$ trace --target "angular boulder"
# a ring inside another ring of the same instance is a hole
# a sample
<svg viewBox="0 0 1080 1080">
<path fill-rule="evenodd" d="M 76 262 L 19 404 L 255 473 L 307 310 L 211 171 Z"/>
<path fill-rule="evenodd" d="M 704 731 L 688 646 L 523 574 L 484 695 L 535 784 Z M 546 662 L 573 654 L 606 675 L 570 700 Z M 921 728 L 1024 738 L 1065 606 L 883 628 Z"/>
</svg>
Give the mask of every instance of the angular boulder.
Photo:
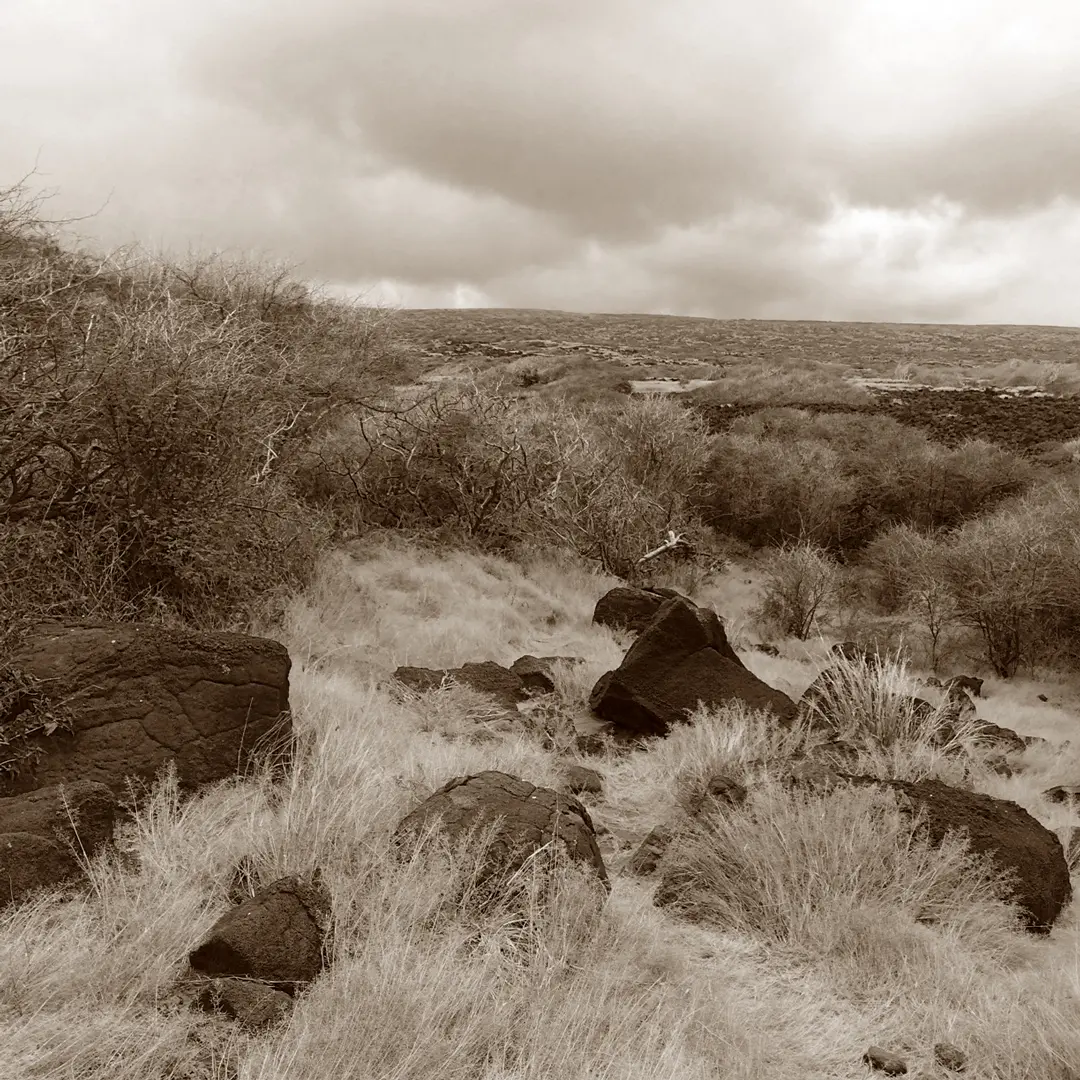
<svg viewBox="0 0 1080 1080">
<path fill-rule="evenodd" d="M 394 833 L 398 845 L 405 845 L 435 819 L 441 819 L 441 829 L 452 841 L 474 828 L 481 828 L 500 818 L 495 840 L 481 869 L 481 880 L 504 879 L 522 867 L 530 856 L 553 841 L 558 841 L 571 860 L 591 867 L 606 890 L 611 890 L 607 871 L 596 840 L 596 829 L 585 806 L 571 794 L 537 786 L 506 773 L 490 770 L 451 779 L 399 822 Z"/>
<path fill-rule="evenodd" d="M 669 599 L 684 598 L 675 590 L 664 588 L 640 588 L 620 586 L 608 591 L 597 601 L 592 618 L 592 623 L 638 634 L 646 628 L 662 605 Z"/>
<path fill-rule="evenodd" d="M 453 669 L 437 669 L 403 666 L 394 670 L 394 677 L 398 682 L 419 693 L 425 693 L 437 688 L 448 678 L 488 696 L 508 708 L 516 710 L 517 704 L 526 700 L 530 696 L 521 677 L 511 670 L 491 661 L 467 663 Z"/>
<path fill-rule="evenodd" d="M 711 708 L 738 701 L 754 709 L 770 709 L 784 725 L 796 717 L 796 705 L 787 696 L 769 686 L 746 669 L 729 644 L 719 617 L 712 610 L 698 607 L 683 597 L 667 600 L 627 652 L 619 668 L 600 677 L 590 696 L 590 707 L 596 715 L 631 733 L 648 736 L 665 736 L 675 724 L 685 722 L 689 713 L 702 703 Z"/>
<path fill-rule="evenodd" d="M 329 897 L 317 876 L 309 879 L 293 876 L 278 879 L 220 917 L 201 944 L 188 955 L 190 967 L 200 974 L 217 978 L 244 978 L 256 980 L 273 989 L 292 995 L 312 982 L 324 967 L 326 938 L 331 914 Z"/>
<path fill-rule="evenodd" d="M 567 764 L 562 770 L 563 787 L 572 794 L 576 795 L 584 793 L 589 794 L 602 794 L 604 785 L 603 776 L 595 770 L 587 767 L 575 764 Z"/>
<path fill-rule="evenodd" d="M 899 809 L 914 816 L 920 811 L 926 812 L 921 831 L 931 844 L 940 844 L 946 835 L 956 832 L 966 836 L 971 850 L 1001 870 L 1015 874 L 1012 890 L 1026 928 L 1033 933 L 1046 934 L 1072 898 L 1069 870 L 1060 838 L 1016 803 L 969 790 L 960 789 L 932 779 L 915 782 L 883 779 L 835 771 L 821 763 L 806 761 L 794 767 L 789 781 L 828 794 L 847 784 L 894 790 Z M 687 870 L 676 866 L 671 874 L 664 873 L 654 899 L 655 904 L 681 906 Z"/>
<path fill-rule="evenodd" d="M 625 865 L 629 875 L 644 877 L 649 876 L 655 872 L 673 837 L 673 828 L 666 824 L 659 824 L 651 829 Z"/>
<path fill-rule="evenodd" d="M 182 631 L 152 625 L 70 620 L 40 623 L 7 661 L 10 668 L 39 680 L 43 694 L 70 718 L 71 731 L 60 727 L 48 734 L 35 733 L 25 741 L 36 756 L 27 759 L 16 774 L 0 774 L 0 795 L 12 795 L 81 779 L 103 784 L 120 795 L 126 791 L 128 777 L 151 782 L 164 764 L 175 762 L 179 783 L 185 791 L 231 776 L 247 764 L 252 753 L 262 747 L 288 753 L 292 732 L 288 709 L 290 658 L 284 646 L 273 640 L 238 634 Z"/>
<path fill-rule="evenodd" d="M 1044 798 L 1053 803 L 1064 804 L 1073 807 L 1080 806 L 1080 784 L 1062 784 L 1046 789 L 1041 793 Z"/>
<path fill-rule="evenodd" d="M 64 885 L 82 874 L 76 850 L 91 858 L 111 838 L 120 810 L 116 795 L 106 785 L 84 781 L 77 781 L 69 784 L 53 786 L 22 795 L 0 798 L 0 908 L 20 901 L 34 891 Z"/>
<path fill-rule="evenodd" d="M 967 833 L 973 850 L 989 857 L 999 868 L 1016 870 L 1017 878 L 1014 894 L 1024 915 L 1027 930 L 1047 934 L 1072 897 L 1068 865 L 1059 838 L 1016 803 L 973 791 L 965 791 L 930 779 L 918 782 L 882 781 L 906 796 L 913 806 L 927 809 L 927 834 L 936 843 L 948 832 L 959 829 Z"/>
<path fill-rule="evenodd" d="M 798 712 L 800 717 L 810 722 L 812 726 L 824 730 L 835 731 L 839 721 L 829 703 L 837 694 L 838 687 L 842 689 L 847 682 L 847 675 L 843 669 L 831 666 L 822 670 L 804 692 L 798 702 Z M 917 696 L 910 696 L 906 700 L 917 717 L 926 718 L 934 714 L 935 708 L 931 702 Z M 868 661 L 868 666 L 874 666 Z"/>
<path fill-rule="evenodd" d="M 849 661 L 860 662 L 870 665 L 877 665 L 881 658 L 877 648 L 846 639 L 833 645 L 830 651 L 832 655 L 839 656 Z"/>
</svg>

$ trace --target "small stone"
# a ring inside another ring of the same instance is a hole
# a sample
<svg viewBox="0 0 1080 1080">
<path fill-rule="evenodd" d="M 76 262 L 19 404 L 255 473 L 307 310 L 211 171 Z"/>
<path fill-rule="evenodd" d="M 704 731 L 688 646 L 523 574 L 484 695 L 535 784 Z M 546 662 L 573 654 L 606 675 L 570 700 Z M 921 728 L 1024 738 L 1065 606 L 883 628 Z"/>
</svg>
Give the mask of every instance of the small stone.
<svg viewBox="0 0 1080 1080">
<path fill-rule="evenodd" d="M 1042 794 L 1044 798 L 1053 803 L 1073 804 L 1080 801 L 1080 784 L 1066 784 L 1057 786 L 1044 790 Z"/>
<path fill-rule="evenodd" d="M 257 980 L 229 977 L 207 979 L 196 999 L 198 1006 L 205 1012 L 220 1012 L 248 1030 L 257 1031 L 273 1026 L 289 1014 L 293 1005 L 293 1000 L 288 994 Z"/>
<path fill-rule="evenodd" d="M 568 765 L 563 770 L 563 785 L 567 791 L 573 794 L 587 793 L 592 794 L 600 794 L 603 790 L 603 776 L 595 770 L 584 766 L 576 765 Z"/>
<path fill-rule="evenodd" d="M 863 1056 L 862 1061 L 871 1067 L 881 1071 L 888 1075 L 901 1075 L 907 1073 L 907 1065 L 903 1059 L 876 1045 L 871 1045 Z"/>
<path fill-rule="evenodd" d="M 936 1061 L 945 1068 L 955 1071 L 962 1071 L 966 1068 L 967 1056 L 962 1050 L 953 1044 L 946 1042 L 939 1042 L 934 1044 L 934 1056 Z"/>
<path fill-rule="evenodd" d="M 666 849 L 672 838 L 672 831 L 668 826 L 658 825 L 650 831 L 628 862 L 626 868 L 631 875 L 638 876 L 648 876 L 655 872 Z"/>
</svg>

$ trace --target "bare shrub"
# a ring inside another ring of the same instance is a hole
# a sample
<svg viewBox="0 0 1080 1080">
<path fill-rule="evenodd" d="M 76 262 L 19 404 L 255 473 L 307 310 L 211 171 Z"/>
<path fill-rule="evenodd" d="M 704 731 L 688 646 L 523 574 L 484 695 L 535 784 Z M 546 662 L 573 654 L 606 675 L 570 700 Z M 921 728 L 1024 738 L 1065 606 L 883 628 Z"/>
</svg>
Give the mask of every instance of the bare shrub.
<svg viewBox="0 0 1080 1080">
<path fill-rule="evenodd" d="M 970 523 L 952 533 L 939 548 L 939 563 L 942 577 L 955 605 L 957 619 L 980 634 L 988 663 L 1002 679 L 1013 676 L 1022 662 L 1032 666 L 1044 659 L 1048 644 L 1054 639 L 1072 649 L 1080 617 L 1080 543 L 1076 534 L 1080 521 L 1080 497 L 1061 486 L 1004 508 L 987 518 Z"/>
<path fill-rule="evenodd" d="M 806 542 L 783 547 L 767 558 L 764 568 L 764 594 L 761 602 L 752 614 L 766 636 L 792 636 L 804 641 L 808 637 L 823 607 L 832 597 L 838 582 L 838 568 L 825 552 Z"/>
<path fill-rule="evenodd" d="M 946 580 L 940 558 L 940 547 L 933 537 L 924 534 L 904 523 L 890 529 L 875 539 L 864 552 L 863 563 L 872 573 L 871 592 L 879 605 L 889 612 L 903 611 L 915 615 L 925 632 L 929 662 L 933 671 L 938 669 L 943 633 L 957 621 L 957 605 L 955 597 Z"/>
<path fill-rule="evenodd" d="M 696 517 L 690 506 L 698 485 L 697 478 L 709 452 L 710 437 L 702 417 L 669 400 L 647 396 L 581 410 L 554 409 L 533 417 L 529 430 L 533 449 L 546 461 L 550 481 L 541 500 L 531 506 L 527 526 L 532 533 L 598 563 L 602 570 L 633 581 L 642 572 L 637 561 L 670 531 L 685 532 L 690 540 L 699 540 Z"/>
<path fill-rule="evenodd" d="M 369 526 L 409 529 L 452 528 L 468 539 L 491 542 L 513 538 L 516 518 L 539 493 L 544 463 L 531 457 L 518 429 L 514 401 L 499 394 L 499 386 L 486 386 L 472 380 L 437 391 L 414 390 L 386 399 L 382 410 L 351 413 L 314 444 L 301 467 L 303 490 L 313 500 L 330 506 L 345 525 L 354 531 Z"/>
</svg>

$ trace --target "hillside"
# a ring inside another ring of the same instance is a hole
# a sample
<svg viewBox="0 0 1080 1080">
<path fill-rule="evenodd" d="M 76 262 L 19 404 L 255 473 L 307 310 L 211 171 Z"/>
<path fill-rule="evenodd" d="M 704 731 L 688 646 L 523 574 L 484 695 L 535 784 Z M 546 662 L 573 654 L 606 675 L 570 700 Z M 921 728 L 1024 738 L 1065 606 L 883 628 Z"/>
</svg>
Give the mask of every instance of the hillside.
<svg viewBox="0 0 1080 1080">
<path fill-rule="evenodd" d="M 818 411 L 856 412 L 887 416 L 922 429 L 939 442 L 952 447 L 967 439 L 983 439 L 1029 456 L 1080 436 L 1080 327 L 974 326 L 724 320 L 668 316 L 579 314 L 544 310 L 401 310 L 390 317 L 396 335 L 431 381 L 469 372 L 502 373 L 520 394 L 564 392 L 574 397 L 601 397 L 619 393 L 679 393 L 704 412 L 713 431 L 726 430 L 735 419 L 766 406 L 792 404 Z"/>
<path fill-rule="evenodd" d="M 604 357 L 628 367 L 666 365 L 673 366 L 820 363 L 842 365 L 852 375 L 889 376 L 902 364 L 945 372 L 961 371 L 974 380 L 1006 367 L 1048 369 L 1053 365 L 1080 366 L 1080 328 L 988 325 L 980 326 L 708 319 L 658 315 L 592 314 L 523 309 L 405 309 L 393 314 L 394 334 L 424 353 L 433 361 L 475 357 L 538 357 L 580 354 Z"/>
</svg>

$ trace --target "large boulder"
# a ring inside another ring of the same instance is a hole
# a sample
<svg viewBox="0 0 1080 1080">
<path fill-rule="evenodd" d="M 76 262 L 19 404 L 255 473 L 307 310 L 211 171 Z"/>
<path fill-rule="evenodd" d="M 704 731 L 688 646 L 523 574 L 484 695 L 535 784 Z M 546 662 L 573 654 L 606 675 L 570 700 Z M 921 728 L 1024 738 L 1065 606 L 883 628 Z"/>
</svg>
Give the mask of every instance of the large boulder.
<svg viewBox="0 0 1080 1080">
<path fill-rule="evenodd" d="M 1047 933 L 1072 897 L 1069 871 L 1060 839 L 1017 803 L 974 791 L 961 790 L 934 779 L 918 781 L 882 780 L 870 777 L 853 777 L 856 783 L 890 787 L 915 811 L 924 810 L 926 814 L 925 830 L 932 843 L 939 843 L 947 833 L 958 830 L 967 833 L 972 851 L 987 856 L 997 867 L 1017 873 L 1014 892 L 1029 931 Z"/>
<path fill-rule="evenodd" d="M 38 624 L 8 660 L 9 669 L 39 681 L 41 692 L 69 719 L 69 726 L 29 735 L 24 743 L 32 753 L 15 773 L 0 774 L 0 795 L 9 795 L 76 780 L 94 781 L 123 794 L 128 776 L 151 782 L 162 766 L 174 761 L 181 788 L 187 790 L 231 776 L 247 764 L 253 751 L 266 747 L 286 754 L 292 743 L 288 709 L 290 658 L 284 646 L 272 640 L 238 634 L 193 632 L 150 625 L 84 621 L 60 621 Z M 19 704 L 0 720 L 17 725 Z"/>
<path fill-rule="evenodd" d="M 745 668 L 727 640 L 722 623 L 717 614 L 680 597 L 665 601 L 651 622 L 627 652 L 619 669 L 603 674 L 590 695 L 590 707 L 597 716 L 635 734 L 665 736 L 673 725 L 687 721 L 688 714 L 702 702 L 709 708 L 739 701 L 754 709 L 769 709 L 786 725 L 796 716 L 796 705 L 785 695 L 769 686 Z"/>
<path fill-rule="evenodd" d="M 792 780 L 827 792 L 844 783 L 890 789 L 897 794 L 899 808 L 911 814 L 925 811 L 924 833 L 932 844 L 940 843 L 949 832 L 966 833 L 973 851 L 988 858 L 997 868 L 1016 873 L 1014 893 L 1028 930 L 1046 934 L 1072 897 L 1068 865 L 1060 839 L 1018 804 L 978 792 L 953 787 L 933 778 L 915 782 L 848 774 L 817 764 L 818 775 L 792 774 Z"/>
<path fill-rule="evenodd" d="M 279 1023 L 291 1013 L 293 1005 L 293 997 L 265 983 L 245 978 L 231 978 L 208 978 L 202 981 L 194 1003 L 206 1012 L 220 1013 L 237 1023 L 241 1027 L 254 1032 L 263 1031 Z"/>
<path fill-rule="evenodd" d="M 270 988 L 291 995 L 303 989 L 315 979 L 324 966 L 331 911 L 330 899 L 317 873 L 309 878 L 288 875 L 256 891 L 254 895 L 222 915 L 212 927 L 201 944 L 189 954 L 189 965 L 195 973 L 213 978 L 243 978 L 257 981 Z"/>
<path fill-rule="evenodd" d="M 876 647 L 848 640 L 834 644 L 830 650 L 831 654 L 842 658 L 850 662 L 860 662 L 872 666 L 878 665 L 882 658 Z"/>
<path fill-rule="evenodd" d="M 595 795 L 602 795 L 604 788 L 604 780 L 602 774 L 593 769 L 573 763 L 567 763 L 562 769 L 562 788 L 574 795 L 586 794 Z"/>
<path fill-rule="evenodd" d="M 481 871 L 482 880 L 503 880 L 521 867 L 530 856 L 556 839 L 572 860 L 592 868 L 606 890 L 610 890 L 607 871 L 596 840 L 596 831 L 588 811 L 578 799 L 566 792 L 537 786 L 506 773 L 490 770 L 451 779 L 401 820 L 395 830 L 396 842 L 405 844 L 420 833 L 435 819 L 441 820 L 441 830 L 453 841 L 473 829 L 479 829 L 498 819 L 497 835 Z"/>
<path fill-rule="evenodd" d="M 677 591 L 666 588 L 641 588 L 620 586 L 608 591 L 597 601 L 592 618 L 592 623 L 638 634 L 647 627 L 662 605 L 669 599 L 682 597 Z"/>
<path fill-rule="evenodd" d="M 63 786 L 53 786 L 22 795 L 0 798 L 0 908 L 20 901 L 32 892 L 61 886 L 82 875 L 77 851 L 90 858 L 111 839 L 120 811 L 116 795 L 105 784 L 77 781 Z"/>
</svg>

